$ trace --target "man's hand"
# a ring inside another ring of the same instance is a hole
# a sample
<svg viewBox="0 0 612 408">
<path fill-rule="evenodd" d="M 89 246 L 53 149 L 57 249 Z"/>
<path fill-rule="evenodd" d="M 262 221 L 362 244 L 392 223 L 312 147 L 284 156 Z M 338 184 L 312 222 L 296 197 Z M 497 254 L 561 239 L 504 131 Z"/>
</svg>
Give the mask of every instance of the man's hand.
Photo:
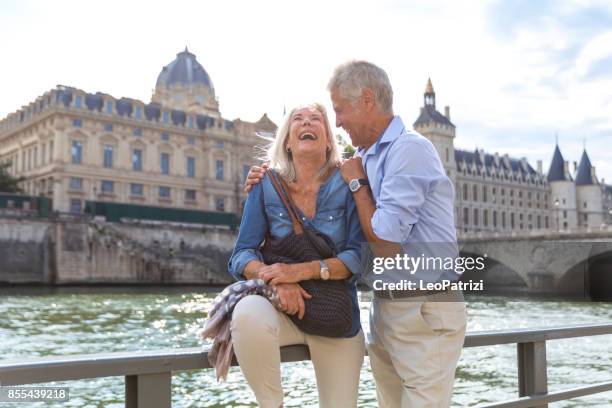
<svg viewBox="0 0 612 408">
<path fill-rule="evenodd" d="M 263 179 L 265 171 L 268 169 L 268 163 L 263 163 L 261 167 L 253 165 L 250 169 L 245 182 L 244 192 L 249 193 L 254 185 L 258 184 Z"/>
<path fill-rule="evenodd" d="M 262 266 L 258 271 L 258 276 L 270 285 L 275 285 L 283 283 L 296 283 L 305 280 L 312 279 L 312 274 L 309 270 L 310 263 L 303 263 L 290 265 L 282 263 L 274 263 L 276 264 Z"/>
<path fill-rule="evenodd" d="M 361 157 L 355 156 L 343 162 L 340 168 L 342 176 L 345 182 L 348 183 L 353 179 L 366 178 L 365 173 L 363 169 Z"/>
<path fill-rule="evenodd" d="M 287 284 L 282 284 L 276 285 L 277 292 L 280 300 L 282 310 L 289 315 L 293 315 L 297 313 L 299 319 L 302 319 L 305 313 L 305 306 L 304 299 L 310 299 L 312 296 L 305 291 L 302 287 L 295 283 L 289 283 Z"/>
</svg>

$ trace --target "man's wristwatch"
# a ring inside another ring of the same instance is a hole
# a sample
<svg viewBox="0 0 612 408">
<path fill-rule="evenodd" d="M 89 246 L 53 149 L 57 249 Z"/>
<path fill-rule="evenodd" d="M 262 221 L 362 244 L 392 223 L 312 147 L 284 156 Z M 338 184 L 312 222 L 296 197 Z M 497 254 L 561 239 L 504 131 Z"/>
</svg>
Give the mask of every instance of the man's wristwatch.
<svg viewBox="0 0 612 408">
<path fill-rule="evenodd" d="M 358 191 L 361 186 L 368 186 L 369 184 L 368 180 L 364 178 L 360 178 L 358 179 L 354 179 L 350 180 L 349 184 L 349 188 L 351 192 L 356 193 L 354 192 Z"/>
<path fill-rule="evenodd" d="M 320 268 L 320 279 L 324 280 L 328 280 L 330 277 L 330 273 L 329 268 L 327 264 L 324 260 L 319 260 Z"/>
</svg>

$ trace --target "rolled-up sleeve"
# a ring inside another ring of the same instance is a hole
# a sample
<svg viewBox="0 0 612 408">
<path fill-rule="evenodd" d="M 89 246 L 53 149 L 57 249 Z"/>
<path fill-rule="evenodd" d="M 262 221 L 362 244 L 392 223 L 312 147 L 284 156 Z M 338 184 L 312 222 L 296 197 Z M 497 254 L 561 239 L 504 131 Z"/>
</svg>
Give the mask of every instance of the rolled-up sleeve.
<svg viewBox="0 0 612 408">
<path fill-rule="evenodd" d="M 247 198 L 244 208 L 238 235 L 235 246 L 229 261 L 228 268 L 230 274 L 237 280 L 244 280 L 243 272 L 247 264 L 255 259 L 263 262 L 263 258 L 259 248 L 264 239 L 268 229 L 263 196 L 263 181 L 253 187 Z"/>
<path fill-rule="evenodd" d="M 363 269 L 362 260 L 362 246 L 365 242 L 365 240 L 360 224 L 355 201 L 350 193 L 347 197 L 346 209 L 347 207 L 346 216 L 347 242 L 346 246 L 337 256 L 351 272 L 352 276 L 349 281 L 353 282 L 357 281 L 362 274 Z"/>
<path fill-rule="evenodd" d="M 390 146 L 384 166 L 384 174 L 381 184 L 380 193 L 376 203 L 376 209 L 371 221 L 374 234 L 381 239 L 392 242 L 399 243 L 406 241 L 414 224 L 418 222 L 423 205 L 427 197 L 431 184 L 439 171 L 435 166 L 439 160 L 426 144 L 419 142 L 398 142 L 401 144 L 397 146 Z"/>
</svg>

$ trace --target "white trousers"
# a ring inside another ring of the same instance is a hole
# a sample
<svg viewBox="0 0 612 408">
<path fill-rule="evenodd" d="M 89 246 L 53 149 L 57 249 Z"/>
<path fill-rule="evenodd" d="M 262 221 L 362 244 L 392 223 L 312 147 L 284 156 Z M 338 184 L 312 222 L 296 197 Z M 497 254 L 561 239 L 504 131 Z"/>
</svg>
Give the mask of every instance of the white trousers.
<svg viewBox="0 0 612 408">
<path fill-rule="evenodd" d="M 449 407 L 451 399 L 456 366 L 463 347 L 467 320 L 465 304 L 459 294 L 460 301 L 436 301 L 437 299 L 448 300 L 448 294 L 437 294 L 424 297 L 398 300 L 374 299 L 370 311 L 370 334 L 367 345 L 373 374 L 376 383 L 379 408 L 444 408 Z"/>
<path fill-rule="evenodd" d="M 299 330 L 286 314 L 276 310 L 266 298 L 256 295 L 244 297 L 236 306 L 233 312 L 231 327 L 234 351 L 244 376 L 251 387 L 260 406 L 266 408 L 278 408 L 283 402 L 283 391 L 281 383 L 280 356 L 280 347 L 285 345 L 304 344 L 308 346 L 315 372 L 319 397 L 319 407 L 324 408 L 352 408 L 357 406 L 357 401 L 360 371 L 364 358 L 365 351 L 364 336 L 362 331 L 352 338 L 331 338 L 306 334 Z"/>
</svg>

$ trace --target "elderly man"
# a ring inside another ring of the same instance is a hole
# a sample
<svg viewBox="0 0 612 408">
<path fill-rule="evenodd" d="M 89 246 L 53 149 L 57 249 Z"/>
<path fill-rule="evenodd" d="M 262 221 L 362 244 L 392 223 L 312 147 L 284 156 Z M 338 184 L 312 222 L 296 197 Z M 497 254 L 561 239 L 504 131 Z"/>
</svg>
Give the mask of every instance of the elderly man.
<svg viewBox="0 0 612 408">
<path fill-rule="evenodd" d="M 393 92 L 386 71 L 371 63 L 362 61 L 351 61 L 336 68 L 328 86 L 336 117 L 336 126 L 344 128 L 357 150 L 356 156 L 342 163 L 341 172 L 354 196 L 362 229 L 374 255 L 381 257 L 427 252 L 428 256 L 448 255 L 449 249 L 456 255 L 456 240 L 453 210 L 454 189 L 431 142 L 416 132 L 408 130 L 399 116 L 392 114 Z M 463 346 L 466 324 L 466 309 L 460 292 L 419 290 L 418 285 L 416 290 L 375 290 L 370 313 L 370 333 L 367 344 L 373 374 L 376 382 L 378 403 L 381 408 L 398 408 L 449 407 L 451 398 L 456 366 Z M 458 279 L 454 271 L 421 271 L 415 275 L 400 268 L 390 268 L 387 279 L 400 276 L 430 283 Z M 258 183 L 261 169 L 253 167 L 246 184 Z"/>
<path fill-rule="evenodd" d="M 421 248 L 427 243 L 431 255 L 447 255 L 449 245 L 456 247 L 456 240 L 453 210 L 454 189 L 431 142 L 416 132 L 407 129 L 399 116 L 394 116 L 392 108 L 393 92 L 387 75 L 384 70 L 369 62 L 353 61 L 340 66 L 335 71 L 328 86 L 336 115 L 336 126 L 345 130 L 358 150 L 356 156 L 344 162 L 341 169 L 343 177 L 353 191 L 363 231 L 368 242 L 379 251 L 391 248 L 391 253 L 410 253 L 411 247 Z M 408 291 L 375 291 L 370 314 L 370 335 L 368 341 L 368 349 L 380 407 L 449 407 L 456 365 L 460 356 L 465 335 L 466 317 L 465 305 L 459 292 L 436 293 L 416 290 Z M 429 276 L 421 275 L 423 280 L 430 281 L 458 278 L 451 273 L 437 271 Z"/>
</svg>

